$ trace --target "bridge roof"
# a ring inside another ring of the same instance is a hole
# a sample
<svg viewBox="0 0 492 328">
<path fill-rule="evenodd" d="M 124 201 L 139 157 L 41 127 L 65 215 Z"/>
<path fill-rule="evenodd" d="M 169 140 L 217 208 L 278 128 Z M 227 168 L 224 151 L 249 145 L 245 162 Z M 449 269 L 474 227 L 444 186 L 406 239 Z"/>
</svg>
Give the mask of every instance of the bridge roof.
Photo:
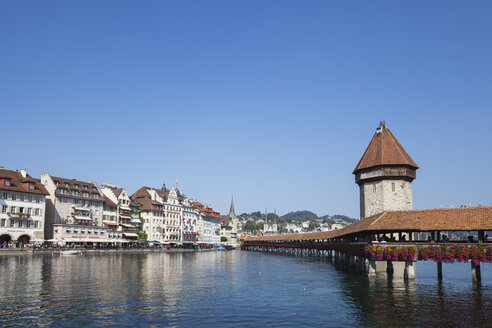
<svg viewBox="0 0 492 328">
<path fill-rule="evenodd" d="M 394 211 L 386 211 L 370 217 L 359 220 L 341 229 L 323 232 L 304 233 L 281 235 L 254 237 L 246 237 L 244 241 L 271 241 L 294 240 L 306 240 L 329 239 L 367 232 L 375 232 L 444 231 L 463 231 L 492 230 L 492 206 L 480 206 L 478 207 L 450 208 L 424 209 L 418 210 Z"/>
<path fill-rule="evenodd" d="M 402 165 L 409 166 L 415 169 L 419 168 L 418 166 L 394 136 L 384 123 L 382 123 L 375 134 L 359 162 L 353 172 L 355 174 L 357 171 L 373 167 L 389 165 L 393 166 L 396 165 Z"/>
</svg>

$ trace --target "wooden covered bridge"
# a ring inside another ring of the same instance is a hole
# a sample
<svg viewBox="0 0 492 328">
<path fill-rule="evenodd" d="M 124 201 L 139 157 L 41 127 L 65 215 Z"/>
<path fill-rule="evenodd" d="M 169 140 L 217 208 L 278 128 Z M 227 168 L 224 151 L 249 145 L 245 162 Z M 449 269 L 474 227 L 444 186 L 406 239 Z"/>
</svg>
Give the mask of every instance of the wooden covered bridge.
<svg viewBox="0 0 492 328">
<path fill-rule="evenodd" d="M 480 280 L 480 262 L 492 262 L 491 246 L 486 232 L 492 230 L 492 206 L 485 206 L 413 210 L 412 182 L 416 177 L 417 165 L 382 121 L 368 146 L 353 172 L 360 189 L 360 203 L 361 219 L 341 229 L 332 231 L 267 236 L 245 237 L 240 239 L 243 250 L 274 252 L 278 253 L 326 256 L 345 263 L 349 266 L 373 275 L 380 271 L 402 275 L 407 278 L 413 278 L 415 274 L 414 262 L 418 260 L 433 260 L 437 262 L 439 278 L 442 278 L 442 262 L 471 262 L 474 279 Z"/>
<path fill-rule="evenodd" d="M 399 274 L 412 279 L 415 275 L 414 262 L 418 260 L 432 260 L 438 263 L 438 276 L 442 279 L 442 262 L 471 261 L 474 279 L 480 279 L 479 263 L 484 262 L 492 262 L 492 246 L 487 235 L 487 231 L 492 231 L 492 206 L 480 207 L 450 208 L 398 211 L 387 211 L 358 221 L 339 230 L 320 232 L 251 237 L 241 237 L 241 246 L 242 250 L 272 252 L 282 254 L 325 256 L 347 264 L 347 266 L 374 276 L 378 271 Z M 395 262 L 400 262 L 401 270 L 397 269 Z"/>
</svg>

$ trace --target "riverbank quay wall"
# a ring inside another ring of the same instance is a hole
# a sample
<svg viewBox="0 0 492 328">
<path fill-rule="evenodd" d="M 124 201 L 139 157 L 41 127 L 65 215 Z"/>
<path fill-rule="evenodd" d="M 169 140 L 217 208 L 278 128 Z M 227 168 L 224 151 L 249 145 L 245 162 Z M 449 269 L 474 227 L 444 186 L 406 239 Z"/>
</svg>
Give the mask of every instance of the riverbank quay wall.
<svg viewBox="0 0 492 328">
<path fill-rule="evenodd" d="M 24 256 L 47 255 L 61 255 L 65 251 L 75 250 L 80 252 L 85 255 L 97 255 L 120 254 L 154 253 L 185 253 L 204 252 L 217 251 L 217 248 L 203 249 L 180 249 L 182 248 L 174 249 L 151 248 L 139 249 L 141 248 L 132 249 L 64 249 L 57 249 L 53 248 L 45 249 L 0 249 L 0 256 Z"/>
<path fill-rule="evenodd" d="M 395 211 L 386 211 L 370 217 L 362 219 L 348 226 L 338 230 L 323 232 L 250 237 L 241 238 L 241 249 L 252 251 L 263 251 L 284 254 L 315 256 L 325 256 L 338 262 L 344 262 L 356 270 L 366 272 L 369 276 L 385 271 L 389 274 L 396 273 L 410 279 L 415 277 L 415 269 L 414 262 L 418 260 L 434 260 L 438 266 L 438 278 L 442 279 L 442 263 L 463 262 L 471 261 L 473 280 L 481 280 L 480 262 L 492 262 L 492 244 L 487 243 L 487 232 L 492 230 L 492 207 L 475 207 Z M 444 233 L 477 231 L 478 241 L 449 241 Z M 414 240 L 414 233 L 424 233 L 429 237 L 424 240 Z M 382 239 L 387 239 L 394 242 L 376 242 Z"/>
</svg>

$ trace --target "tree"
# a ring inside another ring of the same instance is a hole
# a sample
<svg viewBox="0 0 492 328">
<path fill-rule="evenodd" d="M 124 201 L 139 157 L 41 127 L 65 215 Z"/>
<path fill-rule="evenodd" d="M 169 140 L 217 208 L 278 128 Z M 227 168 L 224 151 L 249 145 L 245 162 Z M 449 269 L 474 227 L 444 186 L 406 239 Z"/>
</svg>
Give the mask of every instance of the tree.
<svg viewBox="0 0 492 328">
<path fill-rule="evenodd" d="M 221 236 L 221 242 L 227 242 L 228 241 L 227 237 L 223 236 Z"/>
<path fill-rule="evenodd" d="M 256 225 L 255 221 L 251 220 L 248 220 L 243 226 L 243 230 L 252 232 L 256 231 Z"/>
</svg>

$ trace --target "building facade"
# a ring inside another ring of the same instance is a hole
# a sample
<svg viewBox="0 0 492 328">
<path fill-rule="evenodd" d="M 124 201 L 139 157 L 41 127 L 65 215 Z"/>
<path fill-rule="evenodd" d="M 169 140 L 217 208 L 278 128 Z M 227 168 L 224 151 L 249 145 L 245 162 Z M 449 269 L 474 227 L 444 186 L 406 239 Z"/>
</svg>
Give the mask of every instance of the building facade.
<svg viewBox="0 0 492 328">
<path fill-rule="evenodd" d="M 141 228 L 147 236 L 147 240 L 152 241 L 166 242 L 165 227 L 165 213 L 164 204 L 167 191 L 164 189 L 157 189 L 144 186 L 135 192 L 131 197 L 132 201 L 139 206 L 140 213 L 142 224 Z"/>
<path fill-rule="evenodd" d="M 220 213 L 215 211 L 209 206 L 205 206 L 199 202 L 196 201 L 192 203 L 197 212 L 198 217 L 197 221 L 198 237 L 198 243 L 204 245 L 220 246 L 221 240 L 220 242 L 221 232 L 221 218 Z"/>
<path fill-rule="evenodd" d="M 103 208 L 104 198 L 102 193 L 95 182 L 86 182 L 73 179 L 69 179 L 52 176 L 46 173 L 41 175 L 41 182 L 45 187 L 49 194 L 46 198 L 45 233 L 45 239 L 52 239 L 54 235 L 53 229 L 55 224 L 61 224 L 91 226 L 104 226 L 103 221 Z"/>
<path fill-rule="evenodd" d="M 35 241 L 40 241 L 44 240 L 45 211 L 46 198 L 48 192 L 38 179 L 34 179 L 27 174 L 27 170 L 23 169 L 20 172 L 7 170 L 0 168 L 0 229 L 0 248 L 5 243 L 29 244 Z"/>
<path fill-rule="evenodd" d="M 224 237 L 228 242 L 233 244 L 237 244 L 238 240 L 238 227 L 239 221 L 235 213 L 233 199 L 231 199 L 231 202 L 229 214 L 221 216 L 221 237 Z"/>
<path fill-rule="evenodd" d="M 105 200 L 114 204 L 115 211 L 116 231 L 122 231 L 125 239 L 134 240 L 138 239 L 138 236 L 136 232 L 137 225 L 140 225 L 140 220 L 132 220 L 132 215 L 131 200 L 127 193 L 125 189 L 116 187 L 112 185 L 104 184 L 101 190 L 104 194 Z M 115 224 L 112 221 L 111 224 Z"/>
<path fill-rule="evenodd" d="M 189 199 L 187 197 L 183 197 L 181 203 L 182 207 L 182 211 L 181 230 L 182 234 L 181 241 L 188 242 L 197 242 L 199 237 L 198 224 L 199 217 L 197 209 L 193 206 L 193 202 Z"/>
<path fill-rule="evenodd" d="M 182 232 L 181 228 L 183 209 L 182 203 L 183 197 L 177 188 L 173 188 L 164 195 L 168 196 L 164 198 L 165 218 L 165 236 L 166 241 L 181 241 Z"/>
</svg>

